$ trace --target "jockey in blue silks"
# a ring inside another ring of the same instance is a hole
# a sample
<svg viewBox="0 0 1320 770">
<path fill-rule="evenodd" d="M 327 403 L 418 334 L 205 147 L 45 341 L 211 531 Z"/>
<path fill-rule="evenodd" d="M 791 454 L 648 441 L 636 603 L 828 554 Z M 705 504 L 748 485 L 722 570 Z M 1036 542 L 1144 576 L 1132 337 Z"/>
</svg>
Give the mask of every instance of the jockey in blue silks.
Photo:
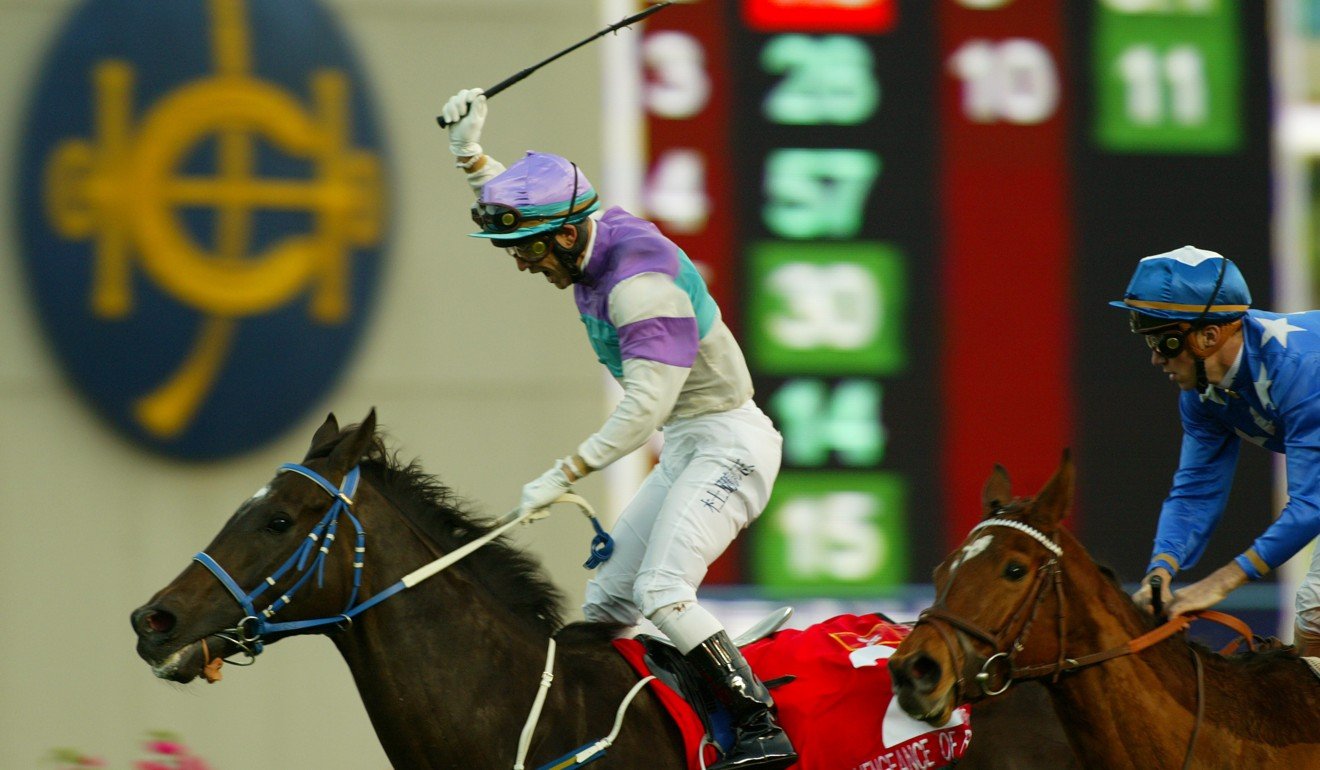
<svg viewBox="0 0 1320 770">
<path fill-rule="evenodd" d="M 1320 534 L 1320 311 L 1283 314 L 1250 309 L 1250 292 L 1236 264 L 1214 252 L 1188 246 L 1141 259 L 1122 299 L 1109 304 L 1129 311 L 1131 331 L 1144 336 L 1154 365 L 1161 368 L 1181 390 L 1179 405 L 1184 432 L 1179 466 L 1160 514 L 1151 561 L 1134 601 L 1147 608 L 1151 604 L 1150 578 L 1162 575 L 1166 597 L 1172 576 L 1196 563 L 1227 502 L 1240 445 L 1243 440 L 1286 455 L 1289 501 L 1277 519 L 1240 555 L 1205 578 L 1172 594 L 1168 610 L 1171 616 L 1210 607 L 1247 581 L 1258 579 L 1293 556 Z M 1295 641 L 1301 653 L 1320 656 L 1320 554 L 1319 550 L 1296 597 Z"/>
<path fill-rule="evenodd" d="M 593 351 L 624 389 L 622 399 L 605 423 L 570 454 L 523 488 L 522 509 L 535 510 L 549 505 L 580 478 L 633 452 L 661 427 L 666 438 L 660 458 L 613 528 L 614 550 L 586 586 L 585 619 L 634 625 L 644 616 L 650 619 L 702 673 L 733 719 L 735 742 L 711 770 L 787 768 L 798 758 L 772 712 L 773 700 L 716 618 L 697 603 L 696 592 L 710 565 L 765 508 L 781 463 L 782 436 L 752 400 L 752 382 L 743 354 L 694 265 L 655 225 L 616 207 L 600 213 L 595 189 L 574 163 L 555 155 L 531 152 L 508 168 L 483 153 L 478 141 L 488 107 L 480 89 L 467 89 L 450 98 L 442 111 L 450 132 L 450 148 L 478 198 L 472 213 L 481 230 L 472 234 L 508 251 L 519 270 L 541 275 L 559 290 L 571 287 Z"/>
</svg>

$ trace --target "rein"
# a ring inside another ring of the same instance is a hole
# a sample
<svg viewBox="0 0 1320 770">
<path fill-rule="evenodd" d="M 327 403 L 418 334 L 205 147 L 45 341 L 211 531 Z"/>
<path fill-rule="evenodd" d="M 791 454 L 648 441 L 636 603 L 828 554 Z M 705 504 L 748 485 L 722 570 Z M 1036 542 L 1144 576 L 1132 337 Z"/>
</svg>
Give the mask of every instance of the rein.
<svg viewBox="0 0 1320 770">
<path fill-rule="evenodd" d="M 1050 552 L 1051 557 L 1038 568 L 1033 586 L 1010 615 L 999 633 L 986 630 L 943 607 L 944 599 L 952 585 L 952 578 L 934 605 L 921 613 L 913 627 L 926 622 L 937 631 L 951 654 L 951 660 L 957 660 L 956 649 L 962 649 L 964 662 L 970 659 L 966 644 L 956 644 L 960 634 L 969 635 L 989 645 L 994 652 L 984 660 L 975 678 L 981 697 L 991 697 L 1004 693 L 1014 681 L 1051 676 L 1054 683 L 1061 676 L 1120 657 L 1141 652 L 1187 629 L 1194 620 L 1203 619 L 1219 623 L 1241 634 L 1251 651 L 1257 650 L 1250 628 L 1238 618 L 1212 610 L 1199 610 L 1175 617 L 1153 630 L 1110 649 L 1074 658 L 1065 656 L 1066 614 L 1062 592 L 1062 549 L 1054 539 L 1020 521 L 1005 519 L 989 518 L 974 526 L 968 535 L 986 527 L 1000 526 L 1012 528 L 1030 537 Z M 1023 649 L 1025 640 L 1044 598 L 1046 583 L 1053 583 L 1057 597 L 1058 658 L 1055 662 L 1019 667 L 1014 664 L 1014 656 Z M 1204 713 L 1203 663 L 1194 647 L 1191 651 L 1196 675 L 1196 702 L 1195 719 L 1183 766 L 1184 770 L 1189 767 Z M 1010 643 L 1005 642 L 1029 605 L 1030 613 Z M 1001 686 L 992 685 L 996 666 L 1006 665 Z M 954 685 L 960 694 L 966 693 L 962 666 Z M 1235 642 L 1225 649 L 1224 654 L 1236 646 Z M 995 514 L 1007 513 L 1009 509 L 999 509 Z"/>
</svg>

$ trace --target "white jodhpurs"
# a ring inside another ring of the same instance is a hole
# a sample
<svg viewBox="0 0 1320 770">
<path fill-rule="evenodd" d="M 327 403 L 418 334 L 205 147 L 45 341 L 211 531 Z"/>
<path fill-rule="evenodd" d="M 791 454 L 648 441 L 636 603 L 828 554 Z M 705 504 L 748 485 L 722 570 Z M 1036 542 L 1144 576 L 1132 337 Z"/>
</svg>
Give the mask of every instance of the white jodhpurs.
<svg viewBox="0 0 1320 770">
<path fill-rule="evenodd" d="M 659 460 L 610 532 L 616 544 L 611 559 L 600 566 L 587 586 L 583 613 L 588 621 L 614 621 L 632 625 L 671 604 L 693 601 L 709 566 L 764 509 L 780 467 L 782 438 L 766 415 L 751 400 L 738 409 L 671 422 L 664 429 L 665 443 Z"/>
<path fill-rule="evenodd" d="M 1314 636 L 1320 636 L 1320 543 L 1312 543 L 1312 559 L 1309 570 L 1298 589 L 1295 598 L 1296 625 L 1305 632 Z"/>
</svg>

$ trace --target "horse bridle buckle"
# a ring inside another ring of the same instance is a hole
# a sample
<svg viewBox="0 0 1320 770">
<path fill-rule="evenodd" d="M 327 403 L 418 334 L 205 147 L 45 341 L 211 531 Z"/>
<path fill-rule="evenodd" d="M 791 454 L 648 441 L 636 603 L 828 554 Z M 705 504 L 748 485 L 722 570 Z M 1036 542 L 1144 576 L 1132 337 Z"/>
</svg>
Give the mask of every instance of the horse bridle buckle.
<svg viewBox="0 0 1320 770">
<path fill-rule="evenodd" d="M 259 641 L 261 637 L 261 619 L 254 615 L 248 615 L 241 619 L 235 628 L 242 642 L 246 644 L 250 644 Z"/>
<path fill-rule="evenodd" d="M 986 659 L 978 673 L 974 677 L 981 690 L 986 696 L 992 697 L 1002 694 L 1012 685 L 1012 662 L 1008 653 L 1004 652 L 997 652 Z M 996 689 L 992 689 L 986 686 L 992 679 L 992 669 L 1000 658 L 1006 666 L 1002 680 L 1002 685 Z"/>
</svg>

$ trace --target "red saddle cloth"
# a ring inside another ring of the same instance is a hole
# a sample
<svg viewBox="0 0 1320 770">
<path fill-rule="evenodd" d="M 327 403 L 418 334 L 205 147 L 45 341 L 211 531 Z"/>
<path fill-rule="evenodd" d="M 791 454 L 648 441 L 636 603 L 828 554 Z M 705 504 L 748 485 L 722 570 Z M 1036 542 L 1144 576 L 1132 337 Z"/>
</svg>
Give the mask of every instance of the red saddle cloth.
<svg viewBox="0 0 1320 770">
<path fill-rule="evenodd" d="M 745 657 L 762 681 L 791 675 L 794 680 L 773 690 L 780 721 L 801 757 L 795 770 L 932 770 L 945 767 L 965 753 L 972 736 L 966 705 L 956 710 L 946 725 L 936 728 L 908 717 L 893 698 L 886 661 L 911 629 L 872 614 L 839 616 L 803 630 L 785 630 L 743 648 Z M 657 679 L 648 684 L 673 716 L 683 735 L 690 770 L 701 770 L 697 754 L 704 731 L 698 717 L 681 697 Z M 614 644 L 639 674 L 649 675 L 641 642 L 619 639 Z M 707 765 L 714 761 L 713 749 L 707 749 Z"/>
</svg>

